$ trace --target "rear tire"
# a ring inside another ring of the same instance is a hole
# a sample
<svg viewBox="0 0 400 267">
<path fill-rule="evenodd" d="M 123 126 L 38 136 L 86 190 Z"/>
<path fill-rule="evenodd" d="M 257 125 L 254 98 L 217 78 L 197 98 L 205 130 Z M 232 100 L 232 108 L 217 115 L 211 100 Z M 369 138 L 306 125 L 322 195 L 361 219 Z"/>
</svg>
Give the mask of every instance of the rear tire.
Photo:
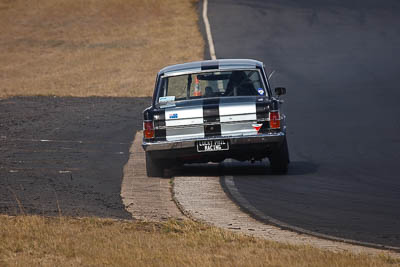
<svg viewBox="0 0 400 267">
<path fill-rule="evenodd" d="M 289 158 L 289 154 L 286 136 L 285 136 L 284 140 L 281 145 L 281 146 L 274 150 L 270 157 L 269 158 L 270 162 L 270 166 L 273 173 L 280 174 L 286 174 L 288 170 L 288 165 L 290 161 Z"/>
<path fill-rule="evenodd" d="M 146 152 L 146 172 L 148 177 L 163 177 L 164 171 L 164 165 L 160 160 L 154 159 L 150 152 Z"/>
</svg>

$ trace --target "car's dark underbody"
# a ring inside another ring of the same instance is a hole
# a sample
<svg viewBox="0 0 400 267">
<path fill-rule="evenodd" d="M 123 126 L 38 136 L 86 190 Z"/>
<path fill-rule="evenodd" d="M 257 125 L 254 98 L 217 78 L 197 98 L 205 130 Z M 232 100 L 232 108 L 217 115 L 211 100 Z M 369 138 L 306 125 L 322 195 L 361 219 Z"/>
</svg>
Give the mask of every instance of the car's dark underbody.
<svg viewBox="0 0 400 267">
<path fill-rule="evenodd" d="M 150 152 L 151 156 L 155 158 L 155 159 L 159 159 L 167 162 L 184 164 L 187 163 L 198 163 L 217 162 L 221 162 L 226 159 L 229 158 L 241 161 L 254 160 L 261 160 L 267 157 L 271 154 L 273 150 L 279 147 L 280 143 L 266 143 L 262 144 L 238 144 L 230 147 L 230 149 L 226 151 L 198 152 L 196 147 L 178 149 L 155 151 Z"/>
</svg>

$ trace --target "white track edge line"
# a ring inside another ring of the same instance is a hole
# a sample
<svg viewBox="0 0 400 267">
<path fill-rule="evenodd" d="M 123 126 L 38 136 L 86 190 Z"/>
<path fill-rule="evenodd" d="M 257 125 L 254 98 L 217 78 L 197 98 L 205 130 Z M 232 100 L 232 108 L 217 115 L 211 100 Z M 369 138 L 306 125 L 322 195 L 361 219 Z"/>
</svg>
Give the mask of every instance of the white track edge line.
<svg viewBox="0 0 400 267">
<path fill-rule="evenodd" d="M 210 56 L 212 60 L 216 60 L 217 59 L 216 57 L 215 48 L 211 31 L 210 25 L 207 14 L 208 6 L 208 0 L 203 0 L 203 15 L 202 13 L 204 24 L 205 24 L 205 28 L 208 41 L 208 44 L 210 52 Z"/>
</svg>

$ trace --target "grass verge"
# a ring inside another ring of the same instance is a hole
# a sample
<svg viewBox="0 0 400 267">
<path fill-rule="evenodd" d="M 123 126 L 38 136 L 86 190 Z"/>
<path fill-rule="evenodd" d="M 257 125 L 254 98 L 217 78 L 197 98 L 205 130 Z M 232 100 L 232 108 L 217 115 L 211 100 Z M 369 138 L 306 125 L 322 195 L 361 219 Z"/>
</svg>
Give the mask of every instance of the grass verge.
<svg viewBox="0 0 400 267">
<path fill-rule="evenodd" d="M 305 246 L 291 246 L 267 241 L 229 232 L 202 224 L 189 221 L 170 221 L 166 223 L 156 223 L 117 221 L 108 219 L 87 218 L 79 219 L 75 218 L 57 217 L 50 218 L 35 216 L 0 216 L 0 265 L 17 266 L 30 266 L 34 265 L 47 266 L 102 266 L 106 265 L 121 266 L 400 266 L 400 261 L 381 256 L 375 257 L 364 255 L 356 255 L 345 253 L 332 253 Z"/>
<path fill-rule="evenodd" d="M 125 97 L 148 96 L 152 94 L 156 74 L 162 67 L 172 64 L 202 59 L 204 43 L 197 24 L 197 14 L 194 6 L 196 0 L 129 0 L 33 0 L 28 2 L 23 0 L 0 0 L 0 97 L 39 95 L 74 96 L 82 97 L 89 96 L 104 96 Z"/>
</svg>

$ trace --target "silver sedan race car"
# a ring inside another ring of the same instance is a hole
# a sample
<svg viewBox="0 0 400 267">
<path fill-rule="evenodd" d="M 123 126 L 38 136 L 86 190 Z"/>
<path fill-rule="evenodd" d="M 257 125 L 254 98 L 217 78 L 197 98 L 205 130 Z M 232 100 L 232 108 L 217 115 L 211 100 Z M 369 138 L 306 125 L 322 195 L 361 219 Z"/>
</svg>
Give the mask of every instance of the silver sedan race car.
<svg viewBox="0 0 400 267">
<path fill-rule="evenodd" d="M 254 161 L 269 158 L 271 169 L 276 173 L 286 173 L 288 169 L 289 155 L 286 137 L 286 130 L 285 117 L 280 108 L 282 102 L 278 97 L 286 93 L 286 89 L 282 87 L 275 88 L 273 94 L 262 62 L 244 59 L 227 59 L 193 62 L 165 67 L 158 73 L 151 107 L 144 110 L 143 114 L 144 118 L 143 147 L 146 154 L 146 168 L 148 177 L 163 176 L 165 169 L 178 165 L 189 163 L 196 163 L 219 162 L 229 158 L 241 161 Z"/>
</svg>

